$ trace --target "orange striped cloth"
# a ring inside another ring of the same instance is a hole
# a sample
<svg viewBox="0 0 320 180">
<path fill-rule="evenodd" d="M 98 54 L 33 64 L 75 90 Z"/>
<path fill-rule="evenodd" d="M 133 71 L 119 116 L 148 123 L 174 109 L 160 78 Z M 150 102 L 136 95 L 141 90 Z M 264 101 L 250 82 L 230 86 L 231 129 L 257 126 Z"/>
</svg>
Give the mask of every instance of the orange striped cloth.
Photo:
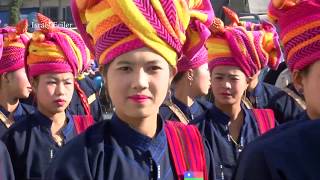
<svg viewBox="0 0 320 180">
<path fill-rule="evenodd" d="M 206 43 L 206 47 L 208 48 L 208 59 L 210 72 L 215 66 L 224 65 L 235 66 L 240 67 L 247 77 L 251 77 L 257 73 L 260 70 L 266 66 L 275 69 L 278 67 L 280 59 L 281 52 L 277 33 L 274 26 L 266 22 L 259 24 L 240 22 L 237 15 L 229 9 L 225 9 L 226 13 L 232 21 L 231 26 L 225 26 L 221 20 L 217 18 L 214 21 L 210 29 L 213 33 Z"/>
<path fill-rule="evenodd" d="M 288 66 L 291 71 L 297 70 L 301 70 L 318 60 L 320 60 L 320 0 L 271 0 L 269 7 L 268 14 L 271 20 L 278 24 L 280 29 L 280 37 L 282 42 L 284 46 L 284 53 L 286 57 L 286 62 Z"/>
<path fill-rule="evenodd" d="M 28 22 L 26 19 L 21 21 L 14 27 L 8 27 L 0 29 L 0 74 L 2 74 L 6 72 L 11 72 L 19 69 L 24 67 L 26 47 L 30 39 L 30 35 L 27 31 L 28 26 Z"/>
<path fill-rule="evenodd" d="M 90 52 L 83 41 L 80 35 L 76 32 L 70 29 L 65 28 L 61 27 L 55 27 L 53 22 L 50 19 L 39 13 L 38 12 L 37 18 L 40 25 L 40 29 L 34 32 L 28 48 L 27 62 L 27 66 L 28 74 L 33 77 L 46 73 L 55 73 L 72 72 L 76 78 L 78 77 L 90 63 Z"/>
<path fill-rule="evenodd" d="M 82 36 L 91 50 L 95 52 L 95 56 L 99 60 L 99 64 L 107 64 L 116 57 L 131 50 L 147 46 L 165 58 L 170 65 L 175 66 L 178 58 L 181 54 L 182 50 L 187 38 L 186 35 L 191 21 L 203 24 L 205 27 L 211 25 L 214 14 L 209 0 L 150 0 L 146 1 L 142 0 L 72 0 L 71 5 L 74 21 Z M 200 45 L 196 45 L 196 49 L 200 49 Z M 194 47 L 192 44 L 185 48 Z M 189 32 L 192 33 L 191 29 Z"/>
</svg>

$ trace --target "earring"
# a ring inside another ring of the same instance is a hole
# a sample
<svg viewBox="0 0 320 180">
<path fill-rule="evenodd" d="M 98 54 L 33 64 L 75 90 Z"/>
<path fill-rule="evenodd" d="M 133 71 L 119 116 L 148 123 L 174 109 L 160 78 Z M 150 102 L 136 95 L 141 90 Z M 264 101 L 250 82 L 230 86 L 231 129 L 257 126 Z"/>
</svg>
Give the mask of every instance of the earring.
<svg viewBox="0 0 320 180">
<path fill-rule="evenodd" d="M 302 95 L 304 94 L 303 88 L 299 88 L 298 91 L 299 94 Z"/>
</svg>

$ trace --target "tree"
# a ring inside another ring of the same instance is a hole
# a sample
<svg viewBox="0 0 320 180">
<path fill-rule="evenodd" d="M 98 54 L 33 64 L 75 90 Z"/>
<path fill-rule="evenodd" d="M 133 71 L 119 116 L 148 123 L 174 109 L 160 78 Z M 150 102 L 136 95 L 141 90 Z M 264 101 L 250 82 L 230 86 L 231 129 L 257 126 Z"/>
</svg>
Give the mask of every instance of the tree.
<svg viewBox="0 0 320 180">
<path fill-rule="evenodd" d="M 20 19 L 20 7 L 22 6 L 23 0 L 11 0 L 10 7 L 10 11 L 9 24 L 11 25 L 15 25 Z"/>
</svg>

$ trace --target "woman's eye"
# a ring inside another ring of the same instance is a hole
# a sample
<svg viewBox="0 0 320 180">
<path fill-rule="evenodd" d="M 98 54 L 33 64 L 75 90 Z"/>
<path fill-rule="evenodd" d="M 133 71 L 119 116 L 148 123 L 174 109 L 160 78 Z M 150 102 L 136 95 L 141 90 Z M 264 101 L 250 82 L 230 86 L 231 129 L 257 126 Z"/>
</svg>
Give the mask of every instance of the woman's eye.
<svg viewBox="0 0 320 180">
<path fill-rule="evenodd" d="M 163 69 L 159 66 L 151 66 L 150 69 L 153 70 L 153 71 Z"/>
<path fill-rule="evenodd" d="M 69 85 L 74 84 L 72 82 L 68 81 L 65 82 L 66 85 Z"/>
<path fill-rule="evenodd" d="M 122 71 L 129 71 L 131 69 L 128 67 L 119 67 L 118 69 Z"/>
<path fill-rule="evenodd" d="M 47 84 L 53 85 L 51 84 L 56 84 L 56 82 L 54 81 L 48 81 Z"/>
</svg>

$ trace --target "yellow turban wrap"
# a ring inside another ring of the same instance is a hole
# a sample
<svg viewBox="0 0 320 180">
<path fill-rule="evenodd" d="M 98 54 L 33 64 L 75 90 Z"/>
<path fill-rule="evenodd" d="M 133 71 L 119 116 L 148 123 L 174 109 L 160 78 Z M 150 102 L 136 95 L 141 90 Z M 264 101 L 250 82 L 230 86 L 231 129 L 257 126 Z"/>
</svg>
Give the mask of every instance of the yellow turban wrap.
<svg viewBox="0 0 320 180">
<path fill-rule="evenodd" d="M 196 21 L 205 25 L 209 26 L 212 22 L 214 14 L 209 0 L 146 0 L 71 0 L 71 6 L 74 20 L 81 34 L 91 51 L 95 51 L 95 57 L 99 60 L 99 64 L 107 64 L 118 56 L 129 51 L 146 46 L 149 47 L 165 58 L 170 65 L 175 66 L 178 58 L 181 54 L 186 38 L 186 32 L 191 21 Z"/>
</svg>

